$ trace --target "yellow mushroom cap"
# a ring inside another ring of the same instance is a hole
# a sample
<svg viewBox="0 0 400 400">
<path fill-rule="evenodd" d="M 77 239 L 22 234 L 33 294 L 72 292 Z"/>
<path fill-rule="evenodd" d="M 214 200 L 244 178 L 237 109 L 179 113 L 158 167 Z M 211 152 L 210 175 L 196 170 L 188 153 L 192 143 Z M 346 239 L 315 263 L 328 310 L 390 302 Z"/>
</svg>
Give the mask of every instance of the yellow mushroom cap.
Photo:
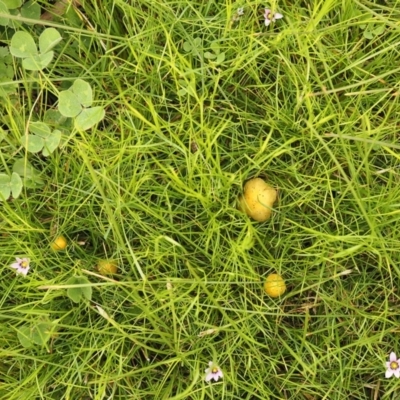
<svg viewBox="0 0 400 400">
<path fill-rule="evenodd" d="M 246 213 L 250 217 L 259 222 L 264 222 L 270 218 L 272 211 L 272 207 L 277 198 L 277 191 L 263 180 L 260 178 L 253 178 L 244 184 L 244 192 L 243 196 L 240 196 L 238 206 L 239 210 Z"/>
<path fill-rule="evenodd" d="M 278 297 L 285 293 L 286 289 L 286 286 L 284 281 L 282 277 L 278 274 L 270 274 L 267 278 L 264 284 L 264 289 L 267 295 L 268 295 L 273 298 L 274 298 Z"/>
<path fill-rule="evenodd" d="M 116 262 L 109 260 L 100 260 L 97 265 L 97 268 L 100 274 L 103 275 L 111 275 L 117 273 L 117 272 L 118 267 Z"/>
<path fill-rule="evenodd" d="M 55 251 L 61 251 L 66 249 L 67 245 L 67 241 L 65 237 L 63 236 L 58 236 L 50 245 L 51 249 L 52 249 Z"/>
</svg>

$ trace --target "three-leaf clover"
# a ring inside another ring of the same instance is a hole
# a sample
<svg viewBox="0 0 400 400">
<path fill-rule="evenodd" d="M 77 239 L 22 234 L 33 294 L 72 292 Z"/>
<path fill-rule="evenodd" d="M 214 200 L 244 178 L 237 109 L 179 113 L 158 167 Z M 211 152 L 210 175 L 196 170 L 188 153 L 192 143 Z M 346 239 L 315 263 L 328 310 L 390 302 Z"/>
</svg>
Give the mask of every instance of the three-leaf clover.
<svg viewBox="0 0 400 400">
<path fill-rule="evenodd" d="M 105 112 L 103 107 L 99 106 L 95 107 L 91 107 L 93 100 L 93 96 L 92 89 L 89 83 L 86 82 L 81 79 L 77 79 L 69 89 L 61 92 L 60 91 L 58 109 L 63 116 L 68 117 L 75 118 L 75 127 L 79 130 L 87 130 L 104 118 Z"/>
<path fill-rule="evenodd" d="M 75 287 L 71 287 L 67 289 L 67 294 L 70 299 L 75 303 L 79 303 L 82 297 L 84 297 L 88 300 L 91 300 L 92 294 L 92 287 L 90 286 L 90 282 L 86 277 L 82 276 L 73 276 L 67 281 L 67 285 L 80 285 Z"/>
<path fill-rule="evenodd" d="M 22 346 L 26 348 L 30 348 L 36 345 L 44 346 L 50 338 L 53 330 L 55 326 L 50 322 L 46 322 L 42 321 L 35 324 L 29 325 L 25 325 L 21 327 L 17 330 L 17 335 L 20 342 Z"/>
<path fill-rule="evenodd" d="M 363 36 L 367 39 L 372 39 L 377 36 L 381 35 L 385 30 L 385 25 L 376 25 L 372 23 L 371 23 L 367 25 L 365 24 L 359 26 L 363 29 L 364 29 Z"/>
<path fill-rule="evenodd" d="M 192 40 L 186 41 L 185 41 L 183 45 L 183 48 L 186 52 L 191 53 L 195 55 L 198 55 L 200 51 L 201 49 L 202 51 L 202 40 L 198 37 L 197 37 Z"/>
<path fill-rule="evenodd" d="M 56 129 L 52 132 L 49 126 L 42 122 L 31 122 L 29 125 L 29 131 L 32 133 L 22 136 L 21 141 L 24 146 L 29 152 L 36 153 L 42 151 L 42 154 L 47 157 L 57 148 L 60 142 L 61 138 L 61 131 Z"/>
<path fill-rule="evenodd" d="M 21 178 L 19 174 L 14 171 L 11 176 L 4 174 L 0 174 L 0 201 L 4 201 L 8 199 L 12 193 L 13 198 L 18 198 L 22 190 L 23 184 Z"/>
<path fill-rule="evenodd" d="M 220 51 L 220 49 L 217 41 L 213 41 L 210 46 L 212 51 L 213 52 L 206 51 L 204 54 L 205 59 L 214 60 L 215 63 L 218 64 L 222 63 L 225 59 L 225 53 Z"/>
<path fill-rule="evenodd" d="M 39 52 L 33 37 L 27 32 L 19 31 L 14 34 L 11 40 L 10 51 L 13 56 L 23 59 L 22 64 L 25 69 L 36 71 L 45 68 L 51 61 L 53 59 L 54 53 L 51 49 L 62 40 L 61 36 L 57 30 L 53 28 L 46 28 L 39 37 Z"/>
</svg>

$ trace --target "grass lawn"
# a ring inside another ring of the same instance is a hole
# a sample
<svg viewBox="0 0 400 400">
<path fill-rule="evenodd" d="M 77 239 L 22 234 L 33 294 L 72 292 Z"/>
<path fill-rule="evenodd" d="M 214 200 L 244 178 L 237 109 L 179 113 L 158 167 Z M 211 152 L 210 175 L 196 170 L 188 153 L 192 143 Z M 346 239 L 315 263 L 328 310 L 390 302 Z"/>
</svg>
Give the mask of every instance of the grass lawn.
<svg viewBox="0 0 400 400">
<path fill-rule="evenodd" d="M 30 71 L 16 55 L 4 63 L 0 52 L 0 89 L 16 83 L 9 91 L 0 91 L 0 187 L 4 189 L 19 159 L 22 194 L 0 195 L 0 331 L 0 400 L 211 399 L 284 400 L 400 400 L 399 379 L 384 377 L 390 352 L 400 352 L 400 251 L 400 144 L 399 140 L 400 0 L 273 0 L 269 3 L 258 0 L 101 0 L 83 0 L 44 19 L 43 12 L 54 10 L 54 2 L 37 0 L 43 19 L 33 21 L 20 13 L 11 0 L 0 3 L 0 24 L 6 14 L 15 27 L 0 27 L 0 50 L 8 49 L 16 31 L 28 32 L 37 43 L 44 28 L 55 28 L 61 35 L 48 66 Z M 93 92 L 93 106 L 105 111 L 103 118 L 88 129 L 80 129 L 73 116 L 48 123 L 62 134 L 51 154 L 26 148 L 23 139 L 33 122 L 43 121 L 58 110 L 58 98 L 78 79 L 88 82 Z M 269 221 L 256 222 L 236 208 L 246 180 L 259 176 L 280 192 Z M 271 272 L 282 275 L 288 289 L 282 296 L 271 298 L 263 290 L 264 281 Z M 26 276 L 10 267 L 17 258 L 30 258 L 30 268 Z M 204 380 L 210 360 L 224 375 L 217 382 Z M 54 250 L 54 240 L 62 235 L 67 241 Z"/>
</svg>

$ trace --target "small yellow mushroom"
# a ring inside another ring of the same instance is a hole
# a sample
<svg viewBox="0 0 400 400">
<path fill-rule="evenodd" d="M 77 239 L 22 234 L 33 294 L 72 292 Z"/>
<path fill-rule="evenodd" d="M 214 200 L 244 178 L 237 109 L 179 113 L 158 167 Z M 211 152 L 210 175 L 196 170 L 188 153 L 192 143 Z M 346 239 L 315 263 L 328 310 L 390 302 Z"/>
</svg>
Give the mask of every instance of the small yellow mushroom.
<svg viewBox="0 0 400 400">
<path fill-rule="evenodd" d="M 67 241 L 65 237 L 63 236 L 58 236 L 50 245 L 51 249 L 55 251 L 61 251 L 66 249 L 67 245 Z"/>
<path fill-rule="evenodd" d="M 107 260 L 100 260 L 97 265 L 97 268 L 100 274 L 103 275 L 112 275 L 116 273 L 117 273 L 117 263 L 113 261 Z"/>
<path fill-rule="evenodd" d="M 250 217 L 259 222 L 264 222 L 270 218 L 272 211 L 272 207 L 277 198 L 277 191 L 263 180 L 260 178 L 253 178 L 244 184 L 244 194 L 240 197 L 238 206 L 239 210 L 245 213 Z"/>
<path fill-rule="evenodd" d="M 274 298 L 278 297 L 285 293 L 286 289 L 286 286 L 284 281 L 282 277 L 278 274 L 270 274 L 267 278 L 264 284 L 264 289 L 267 295 L 268 295 L 273 298 Z"/>
</svg>

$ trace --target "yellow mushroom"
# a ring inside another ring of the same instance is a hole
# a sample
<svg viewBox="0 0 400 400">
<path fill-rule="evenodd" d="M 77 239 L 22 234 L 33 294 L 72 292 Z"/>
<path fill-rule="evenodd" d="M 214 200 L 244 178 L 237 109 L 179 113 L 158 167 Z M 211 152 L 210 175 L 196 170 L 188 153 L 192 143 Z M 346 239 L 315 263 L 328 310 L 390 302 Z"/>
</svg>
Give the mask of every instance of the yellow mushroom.
<svg viewBox="0 0 400 400">
<path fill-rule="evenodd" d="M 278 297 L 285 293 L 286 289 L 286 286 L 284 281 L 282 277 L 278 274 L 270 274 L 267 278 L 264 284 L 264 289 L 267 295 L 268 295 L 273 298 L 274 298 Z"/>
<path fill-rule="evenodd" d="M 50 245 L 51 249 L 55 251 L 61 251 L 66 249 L 67 245 L 67 241 L 65 237 L 63 236 L 58 236 Z"/>
<path fill-rule="evenodd" d="M 244 184 L 244 194 L 239 199 L 238 208 L 250 217 L 259 222 L 264 222 L 270 218 L 272 211 L 272 207 L 277 198 L 277 191 L 263 180 L 260 178 L 253 178 Z"/>
<path fill-rule="evenodd" d="M 103 275 L 112 275 L 116 273 L 117 273 L 117 265 L 114 261 L 106 260 L 100 260 L 97 265 L 97 268 L 100 274 Z"/>
</svg>

